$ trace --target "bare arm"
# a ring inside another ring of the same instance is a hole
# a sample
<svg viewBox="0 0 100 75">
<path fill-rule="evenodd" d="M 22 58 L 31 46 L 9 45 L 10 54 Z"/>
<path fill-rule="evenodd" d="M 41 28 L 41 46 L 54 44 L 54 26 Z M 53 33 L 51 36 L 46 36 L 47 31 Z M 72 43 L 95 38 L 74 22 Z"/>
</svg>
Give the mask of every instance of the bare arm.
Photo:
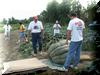
<svg viewBox="0 0 100 75">
<path fill-rule="evenodd" d="M 28 41 L 31 35 L 31 30 L 28 30 L 28 36 L 27 34 Z"/>
<path fill-rule="evenodd" d="M 41 37 L 44 38 L 44 26 L 41 21 Z"/>
<path fill-rule="evenodd" d="M 71 38 L 71 34 L 72 30 L 67 30 L 67 34 L 66 32 L 67 35 L 66 42 L 68 45 L 68 40 L 72 39 Z"/>
<path fill-rule="evenodd" d="M 31 30 L 28 30 L 28 37 L 31 36 Z"/>
<path fill-rule="evenodd" d="M 41 29 L 41 35 L 43 39 L 44 37 L 44 29 Z"/>
<path fill-rule="evenodd" d="M 31 26 L 31 22 L 28 26 L 28 39 L 31 35 L 31 31 L 32 29 Z"/>
</svg>

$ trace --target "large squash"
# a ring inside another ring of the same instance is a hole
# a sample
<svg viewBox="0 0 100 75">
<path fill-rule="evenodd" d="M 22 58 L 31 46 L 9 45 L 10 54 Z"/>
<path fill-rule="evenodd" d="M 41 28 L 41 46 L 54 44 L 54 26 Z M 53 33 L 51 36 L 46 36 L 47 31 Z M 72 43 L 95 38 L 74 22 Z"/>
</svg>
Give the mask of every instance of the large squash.
<svg viewBox="0 0 100 75">
<path fill-rule="evenodd" d="M 53 63 L 60 64 L 60 65 L 63 65 L 65 61 L 65 58 L 67 57 L 68 51 L 69 50 L 69 44 L 68 45 L 66 45 L 66 40 L 62 40 L 58 42 L 57 43 L 51 44 L 51 46 L 49 47 L 49 49 L 48 49 L 48 56 L 49 58 Z M 91 57 L 92 52 L 89 52 L 89 51 L 81 51 L 81 56 L 80 56 L 80 59 L 81 61 L 89 61 L 93 59 L 93 57 Z M 70 43 L 70 42 L 69 43 Z M 92 56 L 93 56 L 93 55 Z"/>
<path fill-rule="evenodd" d="M 70 46 L 66 45 L 66 40 L 62 40 L 58 42 L 51 45 L 48 50 L 48 54 L 49 58 L 53 63 L 60 64 L 64 64 L 65 58 L 67 54 L 69 48 L 68 47 Z"/>
</svg>

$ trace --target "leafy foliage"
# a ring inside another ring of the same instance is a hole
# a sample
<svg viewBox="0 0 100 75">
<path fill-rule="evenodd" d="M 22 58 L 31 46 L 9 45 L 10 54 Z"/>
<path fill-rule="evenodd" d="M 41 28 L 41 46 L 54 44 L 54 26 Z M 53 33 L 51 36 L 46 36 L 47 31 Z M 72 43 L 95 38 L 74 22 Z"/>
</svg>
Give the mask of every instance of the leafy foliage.
<svg viewBox="0 0 100 75">
<path fill-rule="evenodd" d="M 3 24 L 0 24 L 0 32 L 3 32 L 4 31 L 3 26 Z"/>
<path fill-rule="evenodd" d="M 92 62 L 92 64 L 88 66 L 85 70 L 80 71 L 77 75 L 100 75 L 100 68 L 99 70 L 100 66 L 100 62 L 99 64 L 100 60 L 98 59 L 96 59 L 96 60 Z"/>
<path fill-rule="evenodd" d="M 26 43 L 20 43 L 19 51 L 22 55 L 24 58 L 30 57 L 32 54 L 33 49 L 32 48 L 32 43 L 30 38 L 30 42 Z"/>
<path fill-rule="evenodd" d="M 81 16 L 82 15 L 80 15 L 82 10 L 81 9 L 82 6 L 81 5 L 79 2 L 79 1 L 74 0 L 76 1 L 72 0 L 63 0 L 62 3 L 59 4 L 56 0 L 51 1 L 53 2 L 48 3 L 46 10 L 44 10 L 44 11 L 39 14 L 41 15 L 38 15 L 39 19 L 40 20 L 44 22 L 42 23 L 54 23 L 57 19 L 61 24 L 62 25 L 66 25 L 69 21 L 70 19 L 68 15 L 71 13 L 69 12 L 73 12 L 73 11 L 77 13 L 77 14 Z M 28 18 L 30 19 L 18 20 L 13 17 L 11 18 L 9 18 L 8 22 L 11 24 L 15 24 L 20 22 L 21 21 L 24 23 L 28 23 L 34 19 L 32 17 Z"/>
<path fill-rule="evenodd" d="M 43 51 L 47 51 L 51 44 L 58 42 L 59 40 L 66 39 L 66 32 L 67 24 L 66 26 L 62 26 L 60 36 L 59 34 L 59 38 L 54 37 L 53 34 L 53 23 L 48 23 L 44 25 L 44 29 L 45 29 L 44 33 L 43 44 Z M 91 32 L 87 27 L 84 32 L 84 37 L 82 50 L 86 50 L 87 51 L 88 50 L 93 51 L 94 50 L 93 46 L 94 47 L 92 43 L 93 42 L 93 38 L 95 37 L 92 36 L 93 34 L 92 30 Z M 28 56 L 32 55 L 30 54 L 32 51 L 32 45 L 31 36 L 30 39 L 29 43 L 24 44 L 20 46 L 20 52 L 21 50 L 22 54 L 26 54 Z"/>
</svg>

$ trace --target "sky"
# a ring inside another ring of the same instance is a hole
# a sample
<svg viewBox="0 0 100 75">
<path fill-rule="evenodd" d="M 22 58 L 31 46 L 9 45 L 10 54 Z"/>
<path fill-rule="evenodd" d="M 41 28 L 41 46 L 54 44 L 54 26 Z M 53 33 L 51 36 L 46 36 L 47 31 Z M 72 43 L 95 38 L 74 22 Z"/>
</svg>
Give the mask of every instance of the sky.
<svg viewBox="0 0 100 75">
<path fill-rule="evenodd" d="M 2 20 L 4 18 L 8 19 L 9 18 L 13 17 L 17 19 L 23 19 L 28 18 L 33 16 L 38 15 L 44 10 L 46 9 L 48 2 L 51 2 L 53 0 L 0 0 L 0 20 Z M 91 1 L 89 0 L 80 0 L 81 4 L 86 7 L 87 1 Z M 63 1 L 61 0 L 55 0 L 60 3 Z M 97 2 L 100 0 L 96 0 Z"/>
</svg>

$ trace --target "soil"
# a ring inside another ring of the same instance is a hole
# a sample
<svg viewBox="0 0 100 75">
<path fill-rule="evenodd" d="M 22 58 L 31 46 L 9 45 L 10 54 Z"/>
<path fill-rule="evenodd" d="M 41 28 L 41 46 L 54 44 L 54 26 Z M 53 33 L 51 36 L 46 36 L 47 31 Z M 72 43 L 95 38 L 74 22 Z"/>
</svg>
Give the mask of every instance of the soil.
<svg viewBox="0 0 100 75">
<path fill-rule="evenodd" d="M 5 40 L 4 33 L 0 33 L 0 65 L 2 65 L 3 62 L 8 61 L 17 60 L 22 58 L 20 54 L 17 50 L 18 46 L 16 43 L 18 38 L 16 37 L 18 37 L 14 31 L 12 34 L 11 32 L 11 39 L 9 40 L 10 39 Z M 0 66 L 1 67 L 3 66 Z"/>
<path fill-rule="evenodd" d="M 22 55 L 19 53 L 18 49 L 19 45 L 17 44 L 18 38 L 18 32 L 16 31 L 14 32 L 12 32 L 11 35 L 11 39 L 9 40 L 5 40 L 4 37 L 4 33 L 0 33 L 0 70 L 2 67 L 2 63 L 6 61 L 10 61 L 15 60 L 23 59 Z M 50 70 L 45 71 L 47 72 L 41 73 L 41 75 L 56 75 L 56 74 L 60 75 L 64 75 L 65 73 L 64 72 L 60 72 L 56 70 L 48 69 Z M 80 67 L 78 68 L 83 69 L 84 68 L 92 62 L 89 61 L 87 62 L 82 62 L 80 63 Z M 40 56 L 35 56 L 40 59 L 44 59 L 45 58 L 46 60 L 46 54 L 48 54 L 44 52 L 44 54 L 42 56 L 38 55 Z M 70 71 L 68 75 L 75 75 L 76 72 L 74 72 L 73 69 L 71 73 Z"/>
</svg>

